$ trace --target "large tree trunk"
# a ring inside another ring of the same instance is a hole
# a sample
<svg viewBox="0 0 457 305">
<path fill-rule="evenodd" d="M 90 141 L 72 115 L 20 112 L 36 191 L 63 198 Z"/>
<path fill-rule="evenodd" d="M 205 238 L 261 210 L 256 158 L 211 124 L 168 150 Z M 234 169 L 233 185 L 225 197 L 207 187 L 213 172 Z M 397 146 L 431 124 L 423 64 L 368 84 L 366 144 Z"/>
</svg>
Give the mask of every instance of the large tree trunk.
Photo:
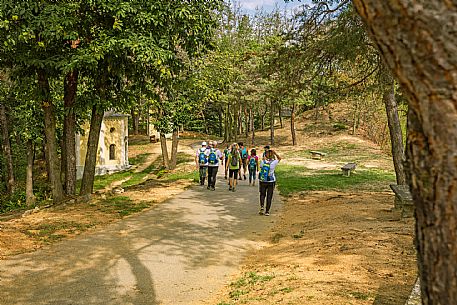
<svg viewBox="0 0 457 305">
<path fill-rule="evenodd" d="M 255 143 L 255 132 L 254 119 L 254 115 L 252 110 L 251 108 L 249 112 L 250 114 L 250 122 L 251 138 L 251 143 L 254 147 Z"/>
<path fill-rule="evenodd" d="M 290 126 L 291 130 L 292 144 L 294 147 L 297 143 L 296 138 L 295 121 L 295 103 L 292 104 L 291 113 Z"/>
<path fill-rule="evenodd" d="M 457 164 L 456 160 L 457 144 L 457 111 L 456 78 L 457 64 L 455 53 L 457 46 L 455 31 L 457 24 L 457 5 L 456 1 L 424 0 L 413 1 L 405 0 L 388 1 L 368 0 L 353 0 L 359 13 L 365 21 L 389 68 L 394 72 L 407 94 L 409 102 L 407 161 L 407 175 L 416 208 L 416 238 L 423 304 L 457 304 Z"/>
<path fill-rule="evenodd" d="M 283 122 L 282 111 L 281 106 L 282 105 L 278 104 L 278 112 L 280 123 L 280 127 L 282 130 L 283 126 Z"/>
<path fill-rule="evenodd" d="M 274 107 L 274 102 L 272 98 L 270 105 L 270 144 L 273 145 L 274 145 L 274 112 L 275 114 Z"/>
<path fill-rule="evenodd" d="M 224 136 L 223 135 L 223 109 L 221 105 L 219 108 L 218 114 L 219 120 L 218 124 L 219 134 L 220 137 Z"/>
<path fill-rule="evenodd" d="M 62 166 L 64 171 L 65 183 L 65 190 L 67 195 L 75 195 L 76 191 L 76 149 L 75 145 L 76 123 L 75 105 L 77 90 L 78 74 L 78 70 L 73 70 L 66 75 L 64 85 L 64 107 L 65 111 L 63 137 L 62 158 Z"/>
<path fill-rule="evenodd" d="M 248 139 L 249 135 L 249 120 L 250 116 L 248 116 L 248 112 L 245 106 L 243 113 L 244 112 L 245 129 L 244 132 L 245 130 L 245 136 L 246 140 Z"/>
<path fill-rule="evenodd" d="M 135 105 L 131 110 L 132 121 L 133 133 L 134 135 L 138 135 L 139 133 L 139 114 L 136 110 L 136 109 Z"/>
<path fill-rule="evenodd" d="M 227 105 L 224 117 L 224 143 L 226 143 L 230 141 L 229 130 L 229 106 Z"/>
<path fill-rule="evenodd" d="M 177 164 L 178 143 L 179 139 L 178 138 L 178 130 L 176 127 L 174 130 L 173 128 L 172 139 L 172 149 L 171 156 L 170 169 L 175 169 Z"/>
<path fill-rule="evenodd" d="M 57 151 L 56 132 L 56 126 L 55 109 L 53 104 L 49 97 L 50 97 L 50 90 L 48 78 L 44 70 L 38 70 L 38 85 L 41 91 L 42 97 L 42 108 L 44 112 L 44 120 L 46 140 L 47 149 L 46 150 L 47 154 L 47 159 L 49 163 L 49 170 L 48 175 L 51 186 L 54 203 L 63 201 L 64 197 L 63 186 L 62 188 L 61 177 L 60 164 Z"/>
<path fill-rule="evenodd" d="M 163 166 L 168 169 L 170 168 L 170 163 L 169 159 L 167 146 L 165 134 L 162 131 L 160 134 L 161 151 L 162 151 Z"/>
<path fill-rule="evenodd" d="M 85 158 L 84 169 L 81 186 L 80 195 L 83 196 L 87 196 L 91 194 L 93 190 L 93 186 L 95 177 L 95 171 L 97 160 L 100 132 L 104 114 L 103 106 L 97 105 L 92 106 L 92 112 L 88 139 L 86 156 Z"/>
<path fill-rule="evenodd" d="M 393 160 L 396 176 L 397 184 L 402 185 L 406 184 L 406 178 L 403 166 L 404 157 L 403 140 L 401 125 L 399 120 L 397 104 L 395 98 L 395 92 L 393 80 L 389 88 L 384 94 L 383 99 L 386 109 L 388 120 L 389 129 L 391 142 L 391 148 Z"/>
<path fill-rule="evenodd" d="M 6 108 L 4 104 L 0 104 L 0 123 L 2 131 L 2 145 L 4 157 L 6 162 L 7 182 L 6 184 L 8 193 L 11 194 L 15 191 L 15 183 L 14 168 L 12 155 L 11 144 L 9 137 L 9 126 L 6 112 Z"/>
<path fill-rule="evenodd" d="M 34 147 L 33 142 L 30 138 L 27 142 L 27 159 L 26 180 L 26 206 L 30 206 L 35 203 L 35 198 L 33 190 L 33 174 L 34 152 Z"/>
</svg>

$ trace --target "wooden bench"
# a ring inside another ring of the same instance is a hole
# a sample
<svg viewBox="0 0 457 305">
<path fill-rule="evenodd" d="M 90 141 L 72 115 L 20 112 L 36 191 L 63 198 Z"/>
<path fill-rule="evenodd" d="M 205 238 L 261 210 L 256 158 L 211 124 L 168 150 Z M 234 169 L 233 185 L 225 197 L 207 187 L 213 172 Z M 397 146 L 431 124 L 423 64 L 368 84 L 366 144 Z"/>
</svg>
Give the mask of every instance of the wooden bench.
<svg viewBox="0 0 457 305">
<path fill-rule="evenodd" d="M 156 143 L 157 141 L 157 139 L 155 135 L 151 135 L 150 138 L 150 143 Z"/>
<path fill-rule="evenodd" d="M 343 172 L 343 176 L 349 177 L 352 171 L 354 171 L 356 167 L 356 163 L 348 163 L 341 167 L 341 169 Z"/>
<path fill-rule="evenodd" d="M 394 209 L 402 211 L 401 212 L 401 217 L 404 218 L 413 217 L 415 209 L 413 200 L 408 185 L 403 185 L 391 184 L 390 187 L 395 194 L 394 207 Z"/>
<path fill-rule="evenodd" d="M 326 156 L 326 153 L 318 151 L 310 151 L 311 155 L 311 158 L 314 159 L 320 159 L 318 160 L 322 159 L 322 157 Z"/>
</svg>

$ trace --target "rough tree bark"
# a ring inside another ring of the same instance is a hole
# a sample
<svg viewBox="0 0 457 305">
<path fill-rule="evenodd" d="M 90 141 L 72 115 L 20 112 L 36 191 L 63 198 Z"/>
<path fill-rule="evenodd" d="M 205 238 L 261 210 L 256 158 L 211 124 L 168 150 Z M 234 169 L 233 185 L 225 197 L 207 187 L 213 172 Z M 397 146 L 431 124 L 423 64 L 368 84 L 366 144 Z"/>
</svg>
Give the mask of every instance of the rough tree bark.
<svg viewBox="0 0 457 305">
<path fill-rule="evenodd" d="M 407 93 L 409 105 L 407 159 L 407 175 L 416 208 L 416 238 L 423 304 L 457 304 L 457 165 L 456 159 L 457 145 L 457 97 L 456 93 L 457 77 L 457 59 L 456 61 L 457 37 L 454 32 L 457 27 L 457 5 L 456 1 L 426 0 L 411 1 L 407 0 L 384 1 L 372 0 L 352 0 L 366 24 L 369 32 L 378 46 L 387 64 Z"/>
<path fill-rule="evenodd" d="M 76 122 L 75 105 L 77 90 L 78 74 L 78 70 L 73 70 L 66 75 L 64 85 L 64 101 L 65 115 L 64 120 L 63 141 L 64 141 L 62 149 L 62 167 L 64 172 L 65 182 L 65 190 L 67 195 L 75 195 L 76 191 L 76 151 L 75 144 Z"/>
<path fill-rule="evenodd" d="M 53 200 L 56 203 L 64 200 L 64 195 L 61 178 L 60 164 L 57 151 L 56 132 L 56 126 L 55 109 L 53 104 L 49 97 L 50 97 L 50 91 L 49 82 L 45 71 L 41 69 L 38 72 L 38 83 L 42 96 L 42 108 L 44 112 L 44 119 L 46 142 L 47 159 L 49 163 L 49 168 L 48 177 L 51 185 Z"/>
<path fill-rule="evenodd" d="M 223 108 L 221 105 L 219 108 L 218 114 L 219 120 L 218 124 L 219 136 L 222 137 L 223 135 Z"/>
<path fill-rule="evenodd" d="M 26 206 L 30 206 L 35 203 L 35 198 L 33 190 L 33 174 L 34 152 L 34 147 L 33 142 L 30 138 L 26 143 L 27 149 L 27 159 L 26 180 Z"/>
<path fill-rule="evenodd" d="M 140 116 L 137 110 L 137 107 L 133 107 L 131 110 L 132 121 L 133 133 L 134 135 L 138 135 L 139 133 L 139 118 Z"/>
<path fill-rule="evenodd" d="M 402 130 L 398 114 L 398 110 L 397 103 L 395 99 L 395 94 L 394 83 L 393 80 L 389 87 L 385 92 L 383 96 L 383 99 L 386 109 L 387 116 L 391 142 L 391 147 L 392 155 L 396 176 L 397 184 L 402 185 L 406 184 L 406 178 L 403 165 L 404 157 L 403 139 Z"/>
<path fill-rule="evenodd" d="M 163 166 L 168 169 L 170 168 L 170 161 L 169 159 L 167 146 L 165 134 L 162 131 L 160 134 L 161 151 L 162 151 Z"/>
<path fill-rule="evenodd" d="M 273 145 L 274 145 L 274 110 L 274 103 L 273 99 L 271 99 L 270 106 L 270 144 Z"/>
<path fill-rule="evenodd" d="M 297 143 L 296 138 L 295 121 L 295 103 L 293 103 L 291 109 L 291 119 L 290 123 L 292 142 L 292 144 L 294 147 Z"/>
<path fill-rule="evenodd" d="M 172 149 L 171 154 L 170 169 L 175 169 L 177 164 L 177 156 L 179 139 L 178 138 L 178 129 L 176 128 L 173 129 L 172 138 Z"/>
<path fill-rule="evenodd" d="M 6 163 L 7 179 L 6 178 L 7 193 L 12 194 L 15 190 L 15 184 L 14 168 L 12 156 L 11 143 L 9 137 L 9 126 L 6 112 L 6 108 L 4 104 L 0 104 L 0 123 L 2 131 L 2 144 L 3 152 Z"/>
<path fill-rule="evenodd" d="M 251 108 L 249 112 L 250 116 L 250 122 L 251 138 L 251 144 L 254 145 L 255 145 L 255 130 L 254 119 L 254 115 L 252 110 Z"/>
<path fill-rule="evenodd" d="M 283 121 L 282 112 L 281 105 L 278 104 L 277 107 L 278 105 L 278 112 L 280 123 L 280 127 L 282 130 L 283 126 Z"/>
<path fill-rule="evenodd" d="M 103 107 L 99 105 L 94 105 L 92 108 L 90 127 L 87 146 L 87 149 L 84 166 L 84 170 L 81 185 L 80 196 L 87 196 L 91 194 L 93 190 L 93 186 L 95 175 L 95 171 L 97 159 L 99 139 L 104 113 Z"/>
<path fill-rule="evenodd" d="M 226 143 L 230 141 L 229 132 L 229 107 L 227 104 L 226 111 L 224 117 L 224 143 Z"/>
</svg>

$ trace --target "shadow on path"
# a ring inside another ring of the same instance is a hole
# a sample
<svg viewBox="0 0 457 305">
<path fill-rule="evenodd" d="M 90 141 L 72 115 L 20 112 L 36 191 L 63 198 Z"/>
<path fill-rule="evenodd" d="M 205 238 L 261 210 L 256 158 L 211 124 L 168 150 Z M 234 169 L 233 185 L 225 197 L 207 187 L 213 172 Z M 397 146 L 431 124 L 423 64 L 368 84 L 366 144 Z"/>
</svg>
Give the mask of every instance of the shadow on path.
<svg viewBox="0 0 457 305">
<path fill-rule="evenodd" d="M 0 262 L 0 303 L 4 305 L 51 304 L 61 305 L 72 304 L 107 304 L 111 305 L 142 304 L 191 304 L 206 299 L 210 293 L 221 288 L 229 275 L 236 271 L 243 254 L 252 247 L 259 247 L 256 238 L 271 226 L 276 216 L 266 217 L 257 215 L 258 188 L 247 186 L 247 182 L 242 181 L 236 193 L 228 192 L 224 180 L 219 178 L 217 191 L 209 191 L 204 188 L 194 187 L 144 213 L 127 218 L 97 232 L 84 234 L 72 240 L 67 240 L 36 252 L 17 256 Z M 279 204 L 275 201 L 273 212 L 277 211 Z"/>
</svg>

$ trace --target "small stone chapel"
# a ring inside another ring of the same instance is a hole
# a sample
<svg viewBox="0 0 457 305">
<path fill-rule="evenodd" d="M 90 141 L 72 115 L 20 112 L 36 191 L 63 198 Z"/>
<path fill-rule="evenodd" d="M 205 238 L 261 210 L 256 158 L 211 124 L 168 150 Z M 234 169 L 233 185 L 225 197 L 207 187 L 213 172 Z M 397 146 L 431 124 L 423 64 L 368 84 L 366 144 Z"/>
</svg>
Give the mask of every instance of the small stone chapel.
<svg viewBox="0 0 457 305">
<path fill-rule="evenodd" d="M 130 167 L 128 159 L 128 115 L 116 113 L 112 111 L 105 112 L 101 127 L 98 148 L 96 168 L 95 175 L 101 175 L 108 174 L 127 169 Z M 77 179 L 81 179 L 84 171 L 84 166 L 87 149 L 87 144 L 90 126 L 88 122 L 83 125 L 84 135 L 80 134 L 76 134 L 76 159 Z"/>
</svg>

